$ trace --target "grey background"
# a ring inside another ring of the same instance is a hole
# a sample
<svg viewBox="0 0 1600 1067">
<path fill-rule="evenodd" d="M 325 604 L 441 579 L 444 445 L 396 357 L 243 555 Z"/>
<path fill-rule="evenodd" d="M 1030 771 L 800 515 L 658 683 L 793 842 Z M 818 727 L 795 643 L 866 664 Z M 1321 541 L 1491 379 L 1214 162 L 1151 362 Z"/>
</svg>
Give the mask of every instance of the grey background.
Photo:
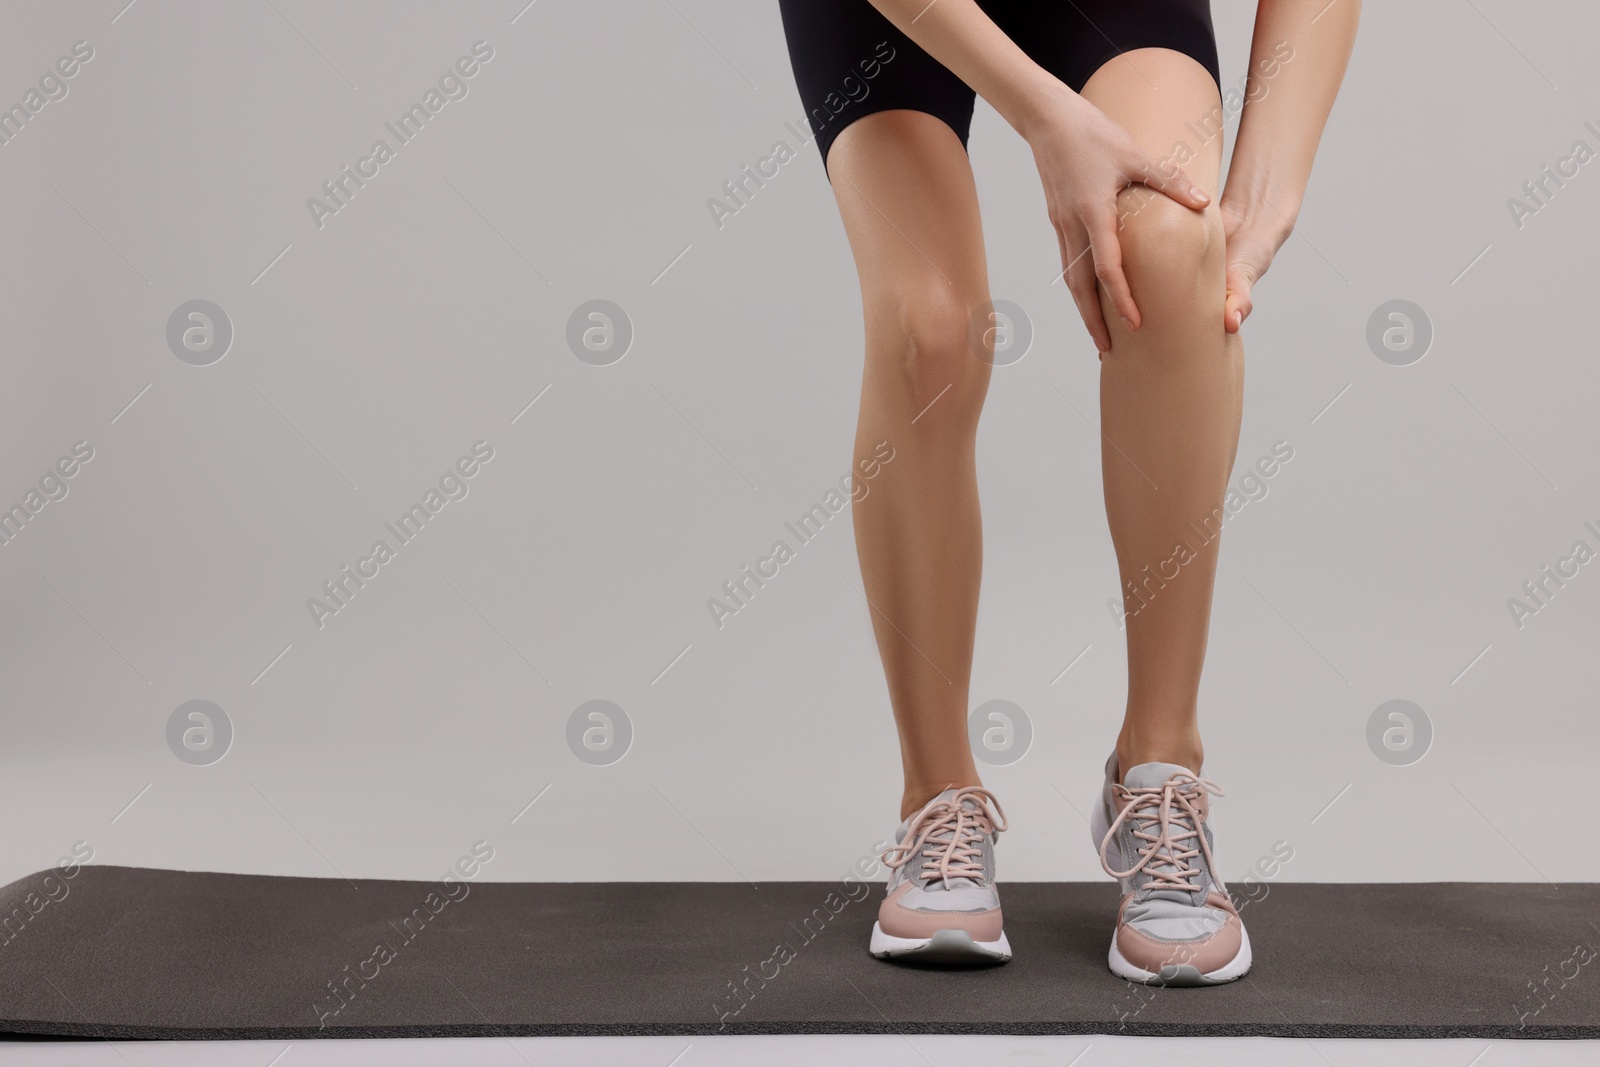
<svg viewBox="0 0 1600 1067">
<path fill-rule="evenodd" d="M 7 341 L 0 404 L 0 497 L 8 507 L 80 439 L 96 456 L 0 555 L 4 881 L 45 866 L 85 839 L 98 862 L 310 875 L 429 877 L 487 838 L 491 879 L 790 879 L 838 875 L 894 825 L 898 754 L 844 513 L 719 631 L 704 604 L 848 470 L 861 349 L 857 282 L 818 158 L 785 124 L 801 119 L 775 6 L 716 0 L 364 4 L 111 2 L 5 5 L 0 101 L 14 102 L 80 38 L 96 55 L 0 154 L 0 297 Z M 1479 0 L 1370 5 L 1298 228 L 1256 293 L 1239 472 L 1283 439 L 1296 455 L 1227 529 L 1202 706 L 1210 775 L 1221 781 L 1222 872 L 1235 878 L 1282 839 L 1296 851 L 1278 878 L 1300 880 L 1595 879 L 1600 863 L 1570 829 L 1592 802 L 1600 562 L 1591 564 L 1519 632 L 1505 602 L 1599 522 L 1592 256 L 1600 164 L 1588 166 L 1519 231 L 1505 202 L 1600 119 L 1592 7 Z M 1096 358 L 1064 292 L 1029 150 L 980 102 L 972 139 L 997 296 L 1027 309 L 1036 334 L 1029 356 L 997 371 L 980 437 L 986 564 L 972 702 L 1014 700 L 1033 722 L 1028 755 L 984 773 L 1011 815 L 1003 878 L 1099 878 L 1082 822 L 1124 700 L 1121 637 L 1105 604 L 1118 591 L 1099 487 Z M 427 529 L 319 631 L 304 604 L 481 439 L 496 455 Z M 481 38 L 495 58 L 321 231 L 304 205 Z M 566 349 L 568 314 L 596 297 L 624 306 L 636 332 L 626 359 L 595 368 Z M 1389 699 L 1414 700 L 1432 719 L 1433 750 L 1411 766 L 1386 765 L 1366 746 L 1368 716 Z M 1425 308 L 1436 338 L 1419 364 L 1390 367 L 1366 348 L 1367 316 L 1393 298 Z M 166 348 L 168 315 L 195 298 L 217 302 L 235 329 L 227 357 L 196 368 Z M 624 707 L 635 733 L 625 759 L 592 767 L 567 749 L 567 717 L 594 698 Z M 168 717 L 196 698 L 224 708 L 235 735 L 223 760 L 194 767 L 167 749 Z M 782 139 L 799 154 L 719 231 L 705 201 Z M 1252 4 L 1214 4 L 1226 84 L 1244 74 Z"/>
</svg>

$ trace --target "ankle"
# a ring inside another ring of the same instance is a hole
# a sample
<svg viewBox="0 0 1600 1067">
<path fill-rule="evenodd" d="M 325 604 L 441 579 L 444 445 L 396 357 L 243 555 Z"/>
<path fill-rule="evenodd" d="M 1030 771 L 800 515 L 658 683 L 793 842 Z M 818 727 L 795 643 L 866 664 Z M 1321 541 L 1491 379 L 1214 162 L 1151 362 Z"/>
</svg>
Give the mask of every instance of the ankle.
<svg viewBox="0 0 1600 1067">
<path fill-rule="evenodd" d="M 1175 764 L 1185 768 L 1197 775 L 1201 773 L 1204 755 L 1203 746 L 1197 732 L 1155 736 L 1136 735 L 1125 729 L 1116 744 L 1119 782 L 1130 768 L 1146 763 L 1157 762 Z"/>
</svg>

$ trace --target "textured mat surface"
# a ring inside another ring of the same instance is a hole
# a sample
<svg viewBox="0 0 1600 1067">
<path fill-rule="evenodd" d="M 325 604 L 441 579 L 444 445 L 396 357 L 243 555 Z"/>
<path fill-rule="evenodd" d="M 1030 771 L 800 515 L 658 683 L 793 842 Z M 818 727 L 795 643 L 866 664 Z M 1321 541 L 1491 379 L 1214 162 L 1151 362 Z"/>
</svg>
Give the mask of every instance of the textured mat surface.
<svg viewBox="0 0 1600 1067">
<path fill-rule="evenodd" d="M 67 881 L 43 871 L 0 890 L 0 1031 L 81 1036 L 205 1038 L 751 1033 L 1095 1033 L 1347 1037 L 1600 1037 L 1600 886 L 1499 884 L 1277 884 L 1243 910 L 1255 949 L 1255 968 L 1245 980 L 1222 988 L 1161 989 L 1133 986 L 1110 975 L 1104 962 L 1116 897 L 1111 884 L 1009 883 L 1001 886 L 1014 962 L 994 969 L 940 971 L 879 962 L 864 950 L 882 887 L 858 901 L 862 888 L 833 883 L 442 883 L 294 878 L 86 866 Z"/>
</svg>

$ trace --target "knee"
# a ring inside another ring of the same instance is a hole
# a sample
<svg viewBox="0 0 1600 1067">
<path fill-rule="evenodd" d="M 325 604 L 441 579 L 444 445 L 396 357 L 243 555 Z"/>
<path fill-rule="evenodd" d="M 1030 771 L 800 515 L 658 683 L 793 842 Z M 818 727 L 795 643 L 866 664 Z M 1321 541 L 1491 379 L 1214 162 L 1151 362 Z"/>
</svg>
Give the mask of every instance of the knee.
<svg viewBox="0 0 1600 1067">
<path fill-rule="evenodd" d="M 1197 212 L 1146 188 L 1134 186 L 1118 194 L 1118 238 L 1122 254 L 1124 274 L 1143 317 L 1192 304 L 1195 298 L 1215 287 L 1220 294 L 1222 283 L 1223 237 L 1217 212 Z"/>
<path fill-rule="evenodd" d="M 879 362 L 892 384 L 918 412 L 936 401 L 943 418 L 931 421 L 933 425 L 949 427 L 974 426 L 986 390 L 991 362 L 985 358 L 993 335 L 981 320 L 984 303 L 982 296 L 962 294 L 946 284 L 940 283 L 897 295 L 884 306 L 881 327 L 888 335 L 879 349 L 885 357 Z"/>
</svg>

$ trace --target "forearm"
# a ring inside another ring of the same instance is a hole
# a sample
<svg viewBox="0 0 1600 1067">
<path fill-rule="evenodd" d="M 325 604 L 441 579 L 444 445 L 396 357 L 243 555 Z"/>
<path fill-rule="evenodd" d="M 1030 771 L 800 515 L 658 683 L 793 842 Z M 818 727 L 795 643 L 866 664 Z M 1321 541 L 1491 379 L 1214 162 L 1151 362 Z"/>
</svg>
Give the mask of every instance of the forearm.
<svg viewBox="0 0 1600 1067">
<path fill-rule="evenodd" d="M 1223 198 L 1224 208 L 1241 216 L 1257 218 L 1288 233 L 1301 206 L 1318 143 L 1347 66 L 1359 21 L 1360 0 L 1260 0 L 1254 29 L 1246 99 Z"/>
<path fill-rule="evenodd" d="M 976 3 L 976 0 L 870 0 L 879 11 L 914 42 L 973 89 L 1024 137 L 1042 114 L 1065 98 L 1076 98 L 1076 94 L 1027 55 Z"/>
</svg>

